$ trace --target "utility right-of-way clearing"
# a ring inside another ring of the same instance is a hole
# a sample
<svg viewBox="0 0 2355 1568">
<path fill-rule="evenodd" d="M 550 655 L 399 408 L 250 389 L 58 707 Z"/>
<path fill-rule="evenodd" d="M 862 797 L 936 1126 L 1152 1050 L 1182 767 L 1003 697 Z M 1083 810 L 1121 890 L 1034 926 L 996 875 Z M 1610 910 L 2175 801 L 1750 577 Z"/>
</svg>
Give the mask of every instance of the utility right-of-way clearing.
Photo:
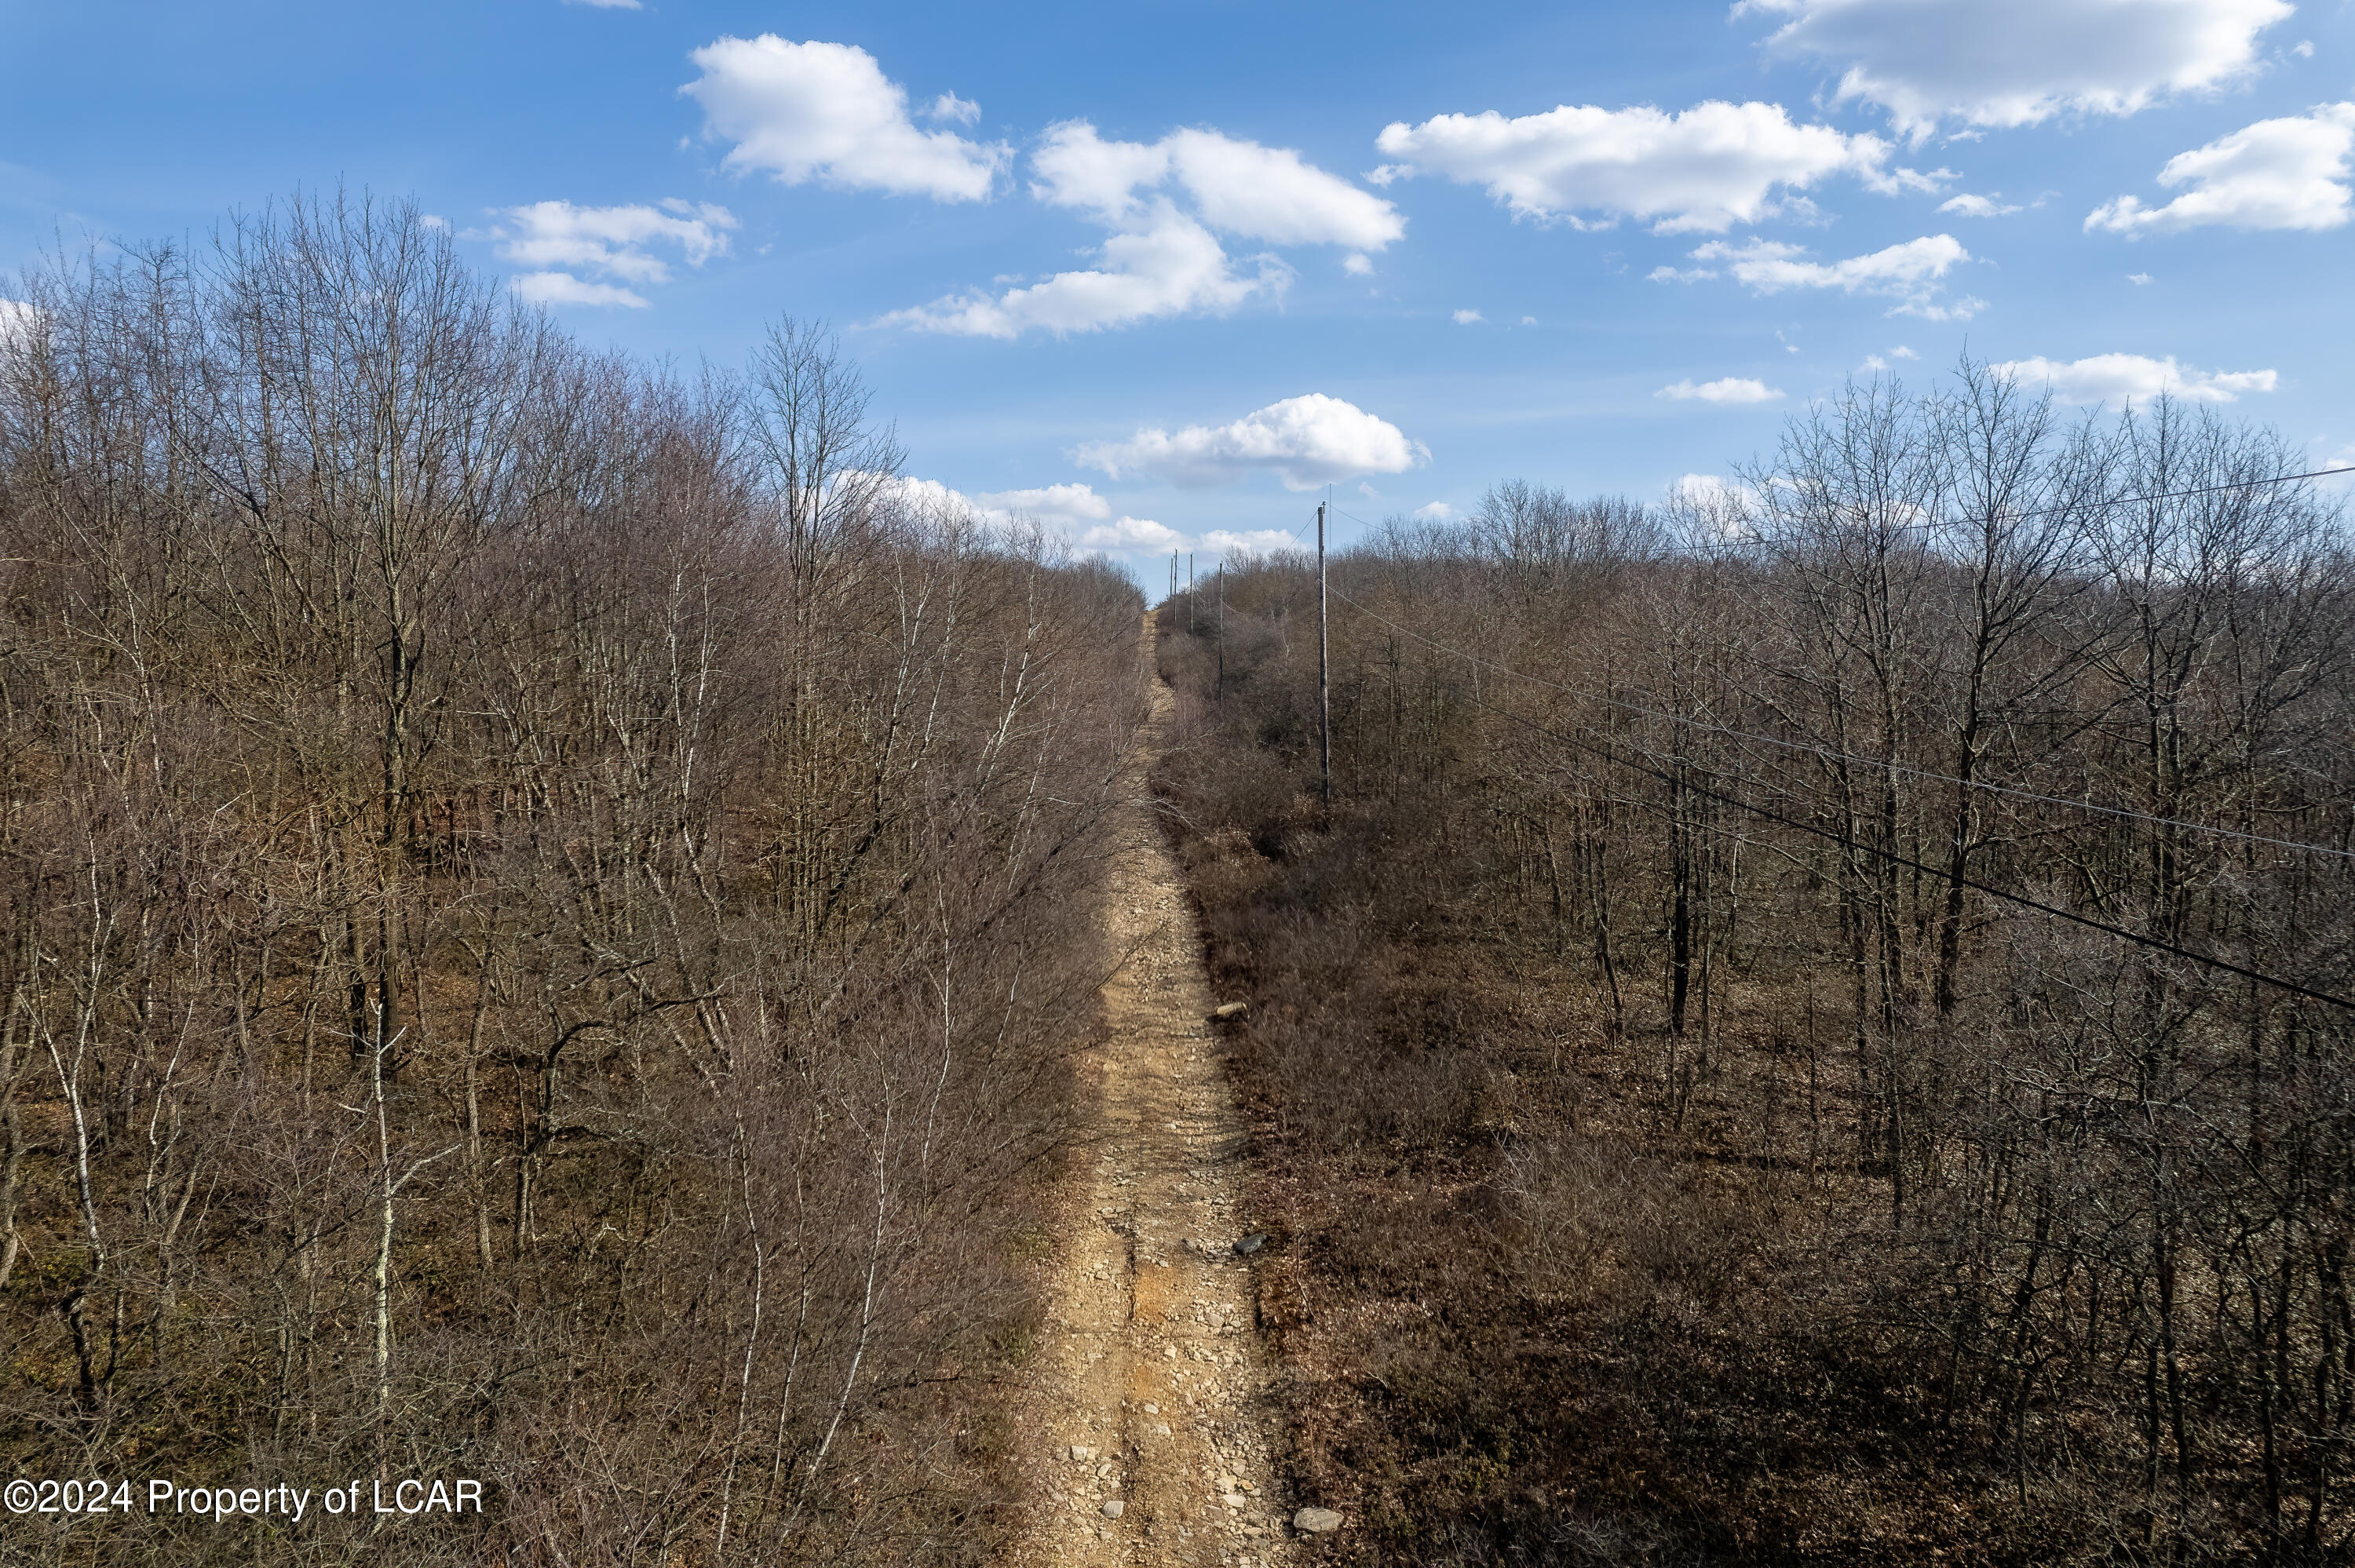
<svg viewBox="0 0 2355 1568">
<path fill-rule="evenodd" d="M 1141 760 L 1118 832 L 1106 909 L 1108 949 L 1125 958 L 1103 991 L 1109 1036 L 1088 1062 L 1082 1089 L 1090 1140 L 1067 1197 L 1067 1244 L 1056 1263 L 1038 1404 L 1025 1431 L 1039 1505 L 1014 1561 L 1026 1564 L 1268 1567 L 1291 1562 L 1295 1511 L 1275 1495 L 1263 1348 L 1257 1336 L 1244 1171 L 1245 1131 L 1229 1093 L 1209 1022 L 1213 1007 L 1189 906 L 1144 785 Z M 1149 753 L 1175 699 L 1156 682 Z M 1305 1522 L 1323 1526 L 1331 1519 L 1312 1509 Z"/>
</svg>

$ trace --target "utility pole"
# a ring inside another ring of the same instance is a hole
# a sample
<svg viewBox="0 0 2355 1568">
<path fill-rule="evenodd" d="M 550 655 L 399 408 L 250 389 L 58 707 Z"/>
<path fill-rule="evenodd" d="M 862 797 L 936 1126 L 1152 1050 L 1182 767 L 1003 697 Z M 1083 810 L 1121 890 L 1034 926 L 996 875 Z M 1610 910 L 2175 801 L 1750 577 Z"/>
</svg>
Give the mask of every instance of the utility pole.
<svg viewBox="0 0 2355 1568">
<path fill-rule="evenodd" d="M 1331 801 L 1331 741 L 1329 699 L 1329 668 L 1326 550 L 1327 506 L 1320 504 L 1317 509 L 1317 551 L 1320 743 L 1323 803 L 1329 814 Z"/>
<path fill-rule="evenodd" d="M 1217 567 L 1217 674 L 1216 695 L 1219 700 L 1223 700 L 1224 638 L 1224 615 L 1223 585 L 1224 562 L 1222 557 Z"/>
<path fill-rule="evenodd" d="M 1187 554 L 1186 585 L 1188 602 L 1189 635 L 1198 630 L 1195 599 L 1195 553 L 1189 550 Z"/>
</svg>

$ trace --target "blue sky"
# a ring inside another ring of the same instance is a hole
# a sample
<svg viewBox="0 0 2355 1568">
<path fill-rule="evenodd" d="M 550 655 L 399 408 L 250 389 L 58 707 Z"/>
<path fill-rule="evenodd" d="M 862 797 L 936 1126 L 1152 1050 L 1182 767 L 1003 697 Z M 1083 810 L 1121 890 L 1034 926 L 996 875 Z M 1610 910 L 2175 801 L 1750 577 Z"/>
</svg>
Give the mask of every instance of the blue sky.
<svg viewBox="0 0 2355 1568">
<path fill-rule="evenodd" d="M 2080 403 L 2174 389 L 2275 425 L 2321 461 L 2355 455 L 2350 162 L 2355 141 L 2355 3 L 2345 0 L 1771 0 L 1541 6 L 1146 3 L 1012 6 L 504 0 L 384 7 L 255 0 L 194 5 L 0 3 L 0 266 L 25 266 L 53 241 L 202 235 L 228 211 L 335 183 L 415 200 L 453 225 L 465 251 L 593 343 L 733 366 L 778 313 L 827 318 L 865 366 L 921 480 L 1047 524 L 1142 567 L 1175 543 L 1216 551 L 1305 527 L 1327 482 L 1354 518 L 1472 505 L 1500 477 L 1655 497 L 1687 474 L 1718 474 L 1772 444 L 1785 416 L 1876 365 L 1920 380 L 1962 353 L 2019 365 Z"/>
</svg>

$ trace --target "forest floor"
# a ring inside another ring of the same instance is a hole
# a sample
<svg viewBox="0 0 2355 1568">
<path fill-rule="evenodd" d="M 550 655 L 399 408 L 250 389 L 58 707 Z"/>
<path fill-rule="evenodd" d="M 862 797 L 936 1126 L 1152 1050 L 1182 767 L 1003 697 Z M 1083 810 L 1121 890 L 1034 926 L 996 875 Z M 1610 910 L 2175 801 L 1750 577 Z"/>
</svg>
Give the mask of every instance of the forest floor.
<svg viewBox="0 0 2355 1568">
<path fill-rule="evenodd" d="M 1151 757 L 1141 758 L 1117 835 L 1105 906 L 1108 948 L 1120 965 L 1103 989 L 1108 1033 L 1082 1067 L 1083 1150 L 1064 1193 L 1063 1248 L 1053 1260 L 1036 1406 L 1022 1425 L 1035 1505 L 1016 1563 L 1270 1568 L 1290 1562 L 1288 1513 L 1275 1495 L 1266 1365 L 1255 1326 L 1253 1261 L 1234 1248 L 1248 1234 L 1245 1126 L 1232 1103 L 1210 1016 L 1213 1010 L 1195 919 L 1144 779 Z M 1146 753 L 1161 745 L 1175 697 L 1156 680 Z"/>
</svg>

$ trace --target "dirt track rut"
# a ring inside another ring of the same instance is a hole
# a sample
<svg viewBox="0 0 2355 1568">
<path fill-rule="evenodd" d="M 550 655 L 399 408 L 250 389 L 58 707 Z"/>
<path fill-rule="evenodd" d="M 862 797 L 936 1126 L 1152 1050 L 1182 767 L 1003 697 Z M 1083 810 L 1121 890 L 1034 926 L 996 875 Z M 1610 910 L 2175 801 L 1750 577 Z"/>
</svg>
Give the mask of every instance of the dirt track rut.
<svg viewBox="0 0 2355 1568">
<path fill-rule="evenodd" d="M 1038 1404 L 1023 1436 L 1037 1466 L 1031 1529 L 1012 1561 L 1025 1564 L 1272 1567 L 1292 1562 L 1285 1515 L 1272 1486 L 1264 1370 L 1255 1329 L 1252 1264 L 1233 1247 L 1250 1230 L 1244 1175 L 1245 1130 L 1231 1099 L 1209 1017 L 1214 1006 L 1178 871 L 1159 832 L 1140 768 L 1119 832 L 1106 913 L 1110 950 L 1127 959 L 1103 989 L 1110 1027 L 1107 1044 L 1091 1054 L 1082 1084 L 1092 1136 L 1067 1197 L 1066 1246 L 1056 1261 Z M 1148 752 L 1160 745 L 1173 695 L 1156 681 Z"/>
</svg>

